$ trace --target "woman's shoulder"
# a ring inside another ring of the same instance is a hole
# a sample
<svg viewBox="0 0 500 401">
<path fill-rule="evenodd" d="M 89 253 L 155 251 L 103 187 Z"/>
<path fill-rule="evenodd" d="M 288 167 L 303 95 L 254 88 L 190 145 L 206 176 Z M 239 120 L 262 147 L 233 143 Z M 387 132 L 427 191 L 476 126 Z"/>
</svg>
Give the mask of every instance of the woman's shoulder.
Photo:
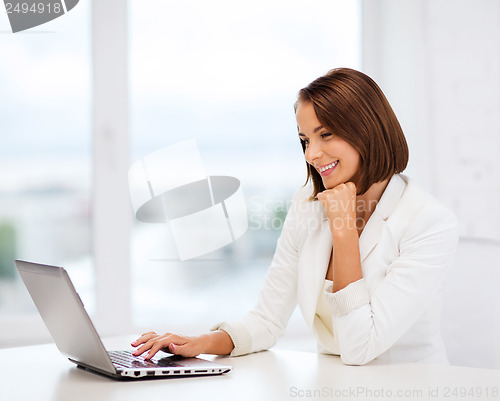
<svg viewBox="0 0 500 401">
<path fill-rule="evenodd" d="M 313 193 L 313 186 L 309 182 L 304 185 L 298 188 L 295 192 L 292 198 L 292 206 L 295 211 L 308 213 L 312 212 L 316 213 L 322 210 L 320 202 L 312 197 Z"/>
<path fill-rule="evenodd" d="M 297 202 L 309 201 L 311 197 L 313 192 L 313 188 L 311 184 L 309 182 L 304 185 L 300 186 L 295 192 L 292 198 L 292 201 Z"/>
<path fill-rule="evenodd" d="M 327 218 L 319 201 L 312 199 L 313 189 L 311 184 L 307 183 L 307 184 L 298 188 L 292 198 L 291 205 L 287 213 L 287 226 L 290 228 L 297 228 L 301 231 L 308 231 L 311 229 L 316 229 L 321 226 L 322 221 Z"/>
<path fill-rule="evenodd" d="M 397 174 L 405 184 L 405 188 L 402 195 L 401 199 L 407 207 L 412 207 L 418 210 L 423 209 L 434 209 L 451 213 L 451 211 L 443 202 L 438 199 L 427 190 L 422 187 L 416 180 L 402 174 Z"/>
<path fill-rule="evenodd" d="M 457 226 L 457 219 L 451 209 L 425 189 L 415 180 L 403 174 L 398 174 L 398 176 L 405 184 L 400 200 L 393 213 L 399 218 L 404 216 L 404 220 L 419 224 L 417 225 L 435 225 L 441 223 L 453 226 Z"/>
</svg>

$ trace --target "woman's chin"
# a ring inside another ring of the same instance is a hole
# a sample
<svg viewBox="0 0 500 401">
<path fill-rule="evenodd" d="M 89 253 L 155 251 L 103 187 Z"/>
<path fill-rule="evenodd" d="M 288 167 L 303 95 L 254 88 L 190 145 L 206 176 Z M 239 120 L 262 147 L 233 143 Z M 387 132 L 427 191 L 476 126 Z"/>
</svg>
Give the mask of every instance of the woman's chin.
<svg viewBox="0 0 500 401">
<path fill-rule="evenodd" d="M 323 177 L 322 180 L 323 185 L 327 190 L 335 188 L 336 186 L 341 184 L 342 182 L 338 180 L 328 179 L 328 177 Z"/>
</svg>

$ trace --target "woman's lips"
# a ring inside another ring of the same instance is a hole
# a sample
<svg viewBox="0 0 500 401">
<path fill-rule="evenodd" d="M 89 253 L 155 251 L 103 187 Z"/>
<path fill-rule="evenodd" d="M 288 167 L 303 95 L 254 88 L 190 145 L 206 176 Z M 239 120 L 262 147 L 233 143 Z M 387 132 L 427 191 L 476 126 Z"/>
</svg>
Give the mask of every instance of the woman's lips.
<svg viewBox="0 0 500 401">
<path fill-rule="evenodd" d="M 317 169 L 321 176 L 323 177 L 327 176 L 332 173 L 338 163 L 338 160 L 334 162 L 329 164 L 318 167 Z"/>
</svg>

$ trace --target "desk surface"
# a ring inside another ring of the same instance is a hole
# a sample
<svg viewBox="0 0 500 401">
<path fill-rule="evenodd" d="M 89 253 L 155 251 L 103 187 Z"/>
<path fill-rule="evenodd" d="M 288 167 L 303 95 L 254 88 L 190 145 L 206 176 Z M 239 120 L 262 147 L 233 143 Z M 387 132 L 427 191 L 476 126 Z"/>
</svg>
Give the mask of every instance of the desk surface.
<svg viewBox="0 0 500 401">
<path fill-rule="evenodd" d="M 338 357 L 305 352 L 274 350 L 233 358 L 208 356 L 207 359 L 219 360 L 234 367 L 233 372 L 221 376 L 159 379 L 131 382 L 120 382 L 79 369 L 61 355 L 54 344 L 41 345 L 0 350 L 0 400 L 17 401 L 49 401 L 69 400 L 73 401 L 152 400 L 254 400 L 258 401 L 301 400 L 403 399 L 408 400 L 500 400 L 500 370 L 414 364 L 345 366 Z M 127 349 L 130 338 L 118 338 L 104 341 L 108 349 Z"/>
</svg>

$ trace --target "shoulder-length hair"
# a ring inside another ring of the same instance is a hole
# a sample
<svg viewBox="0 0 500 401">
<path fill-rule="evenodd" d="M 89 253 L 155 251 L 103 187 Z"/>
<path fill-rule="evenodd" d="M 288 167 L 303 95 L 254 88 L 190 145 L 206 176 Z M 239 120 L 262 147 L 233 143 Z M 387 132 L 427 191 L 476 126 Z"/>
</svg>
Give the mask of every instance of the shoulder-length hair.
<svg viewBox="0 0 500 401">
<path fill-rule="evenodd" d="M 345 68 L 337 68 L 330 71 L 299 91 L 295 108 L 302 102 L 311 102 L 318 120 L 322 125 L 347 142 L 357 150 L 360 156 L 360 167 L 352 180 L 356 185 L 358 195 L 363 194 L 375 183 L 380 182 L 405 169 L 408 163 L 409 151 L 404 134 L 394 112 L 384 94 L 378 86 L 370 77 L 356 70 Z M 325 190 L 321 177 L 315 168 L 306 162 L 307 168 L 307 177 L 305 185 L 311 180 L 314 188 L 311 199 L 316 198 L 317 194 Z M 305 144 L 301 141 L 303 151 L 305 152 Z"/>
</svg>

